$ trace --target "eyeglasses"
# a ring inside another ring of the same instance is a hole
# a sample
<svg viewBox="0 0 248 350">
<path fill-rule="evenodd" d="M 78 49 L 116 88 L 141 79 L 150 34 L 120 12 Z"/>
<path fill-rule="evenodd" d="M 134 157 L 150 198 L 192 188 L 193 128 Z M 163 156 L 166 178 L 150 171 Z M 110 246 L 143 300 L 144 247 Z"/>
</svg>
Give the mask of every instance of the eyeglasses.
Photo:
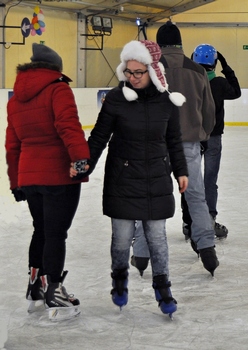
<svg viewBox="0 0 248 350">
<path fill-rule="evenodd" d="M 142 71 L 137 71 L 131 72 L 131 71 L 127 69 L 123 71 L 124 75 L 128 78 L 130 78 L 133 74 L 134 78 L 138 79 L 142 78 L 145 73 L 149 71 L 148 70 Z"/>
</svg>

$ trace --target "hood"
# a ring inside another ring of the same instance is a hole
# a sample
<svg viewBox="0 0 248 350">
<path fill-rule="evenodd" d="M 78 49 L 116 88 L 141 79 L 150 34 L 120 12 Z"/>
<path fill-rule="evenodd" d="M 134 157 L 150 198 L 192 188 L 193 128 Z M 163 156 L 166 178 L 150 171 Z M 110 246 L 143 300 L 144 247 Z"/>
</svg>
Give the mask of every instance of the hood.
<svg viewBox="0 0 248 350">
<path fill-rule="evenodd" d="M 71 79 L 67 77 L 55 68 L 54 70 L 54 65 L 37 62 L 38 63 L 30 63 L 17 66 L 17 75 L 15 83 L 13 88 L 15 97 L 19 101 L 26 102 L 32 99 L 37 95 L 45 88 L 52 83 L 62 77 L 66 81 L 70 83 Z"/>
</svg>

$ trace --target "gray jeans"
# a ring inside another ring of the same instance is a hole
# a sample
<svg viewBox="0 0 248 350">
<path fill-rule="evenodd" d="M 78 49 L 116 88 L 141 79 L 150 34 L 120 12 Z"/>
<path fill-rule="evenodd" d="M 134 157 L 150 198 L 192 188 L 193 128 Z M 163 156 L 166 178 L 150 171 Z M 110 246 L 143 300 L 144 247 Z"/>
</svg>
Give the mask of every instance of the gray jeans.
<svg viewBox="0 0 248 350">
<path fill-rule="evenodd" d="M 166 220 L 145 220 L 139 223 L 143 224 L 143 234 L 146 240 L 148 247 L 151 259 L 152 273 L 153 277 L 156 276 L 166 274 L 169 278 L 168 249 L 165 225 Z M 134 220 L 111 219 L 112 223 L 112 239 L 111 246 L 112 270 L 119 269 L 128 269 L 129 267 L 130 248 L 134 237 L 136 228 Z"/>
</svg>

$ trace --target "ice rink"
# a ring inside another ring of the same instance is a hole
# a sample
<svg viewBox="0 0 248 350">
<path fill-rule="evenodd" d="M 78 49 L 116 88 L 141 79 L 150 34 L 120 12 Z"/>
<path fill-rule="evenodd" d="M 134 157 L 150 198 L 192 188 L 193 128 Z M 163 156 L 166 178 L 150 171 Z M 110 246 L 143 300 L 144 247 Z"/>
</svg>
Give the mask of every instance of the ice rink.
<svg viewBox="0 0 248 350">
<path fill-rule="evenodd" d="M 105 151 L 88 183 L 82 185 L 81 201 L 67 240 L 67 255 L 65 269 L 69 271 L 65 284 L 68 292 L 75 294 L 81 301 L 81 315 L 73 320 L 56 323 L 50 322 L 46 311 L 28 315 L 25 296 L 28 280 L 28 250 L 32 229 L 32 222 L 25 202 L 17 203 L 10 197 L 0 197 L 0 266 L 0 335 L 2 340 L 6 337 L 5 349 L 12 350 L 173 350 L 248 350 L 248 160 L 248 127 L 226 127 L 223 139 L 223 150 L 219 182 L 218 221 L 228 227 L 229 233 L 227 240 L 216 241 L 216 248 L 220 266 L 216 269 L 214 278 L 206 271 L 189 244 L 185 242 L 182 230 L 180 198 L 175 186 L 175 194 L 177 205 L 175 216 L 167 221 L 167 232 L 170 255 L 170 274 L 173 296 L 178 302 L 178 310 L 174 315 L 173 321 L 167 316 L 162 314 L 154 298 L 150 264 L 142 278 L 134 267 L 130 267 L 129 284 L 129 303 L 121 311 L 112 303 L 110 293 L 111 288 L 110 267 L 110 240 L 111 236 L 110 219 L 102 215 L 101 200 Z"/>
</svg>

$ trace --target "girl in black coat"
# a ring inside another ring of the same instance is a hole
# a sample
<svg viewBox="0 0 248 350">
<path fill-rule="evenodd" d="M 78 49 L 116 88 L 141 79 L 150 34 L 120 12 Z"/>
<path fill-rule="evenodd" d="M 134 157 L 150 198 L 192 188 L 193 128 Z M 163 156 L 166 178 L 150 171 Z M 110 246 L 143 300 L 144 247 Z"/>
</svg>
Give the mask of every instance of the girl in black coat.
<svg viewBox="0 0 248 350">
<path fill-rule="evenodd" d="M 159 62 L 161 52 L 159 47 L 156 43 L 149 41 L 132 41 L 125 45 L 121 54 L 121 63 L 117 68 L 117 74 L 120 81 L 119 86 L 113 89 L 107 94 L 96 123 L 88 140 L 91 156 L 89 161 L 90 169 L 86 174 L 91 173 L 107 143 L 109 148 L 105 166 L 105 172 L 103 194 L 103 213 L 111 218 L 112 224 L 112 241 L 111 245 L 112 271 L 112 301 L 120 307 L 127 305 L 128 297 L 127 287 L 130 249 L 135 229 L 135 220 L 142 220 L 147 241 L 149 246 L 153 276 L 153 287 L 162 312 L 171 315 L 176 309 L 176 300 L 171 296 L 168 267 L 168 250 L 165 227 L 165 221 L 174 215 L 175 207 L 171 170 L 178 182 L 180 192 L 184 192 L 187 187 L 188 179 L 187 167 L 181 142 L 181 136 L 178 109 L 175 105 L 181 105 L 184 101 L 184 97 L 180 93 L 169 93 L 162 66 Z M 72 170 L 71 176 L 78 174 Z"/>
</svg>

